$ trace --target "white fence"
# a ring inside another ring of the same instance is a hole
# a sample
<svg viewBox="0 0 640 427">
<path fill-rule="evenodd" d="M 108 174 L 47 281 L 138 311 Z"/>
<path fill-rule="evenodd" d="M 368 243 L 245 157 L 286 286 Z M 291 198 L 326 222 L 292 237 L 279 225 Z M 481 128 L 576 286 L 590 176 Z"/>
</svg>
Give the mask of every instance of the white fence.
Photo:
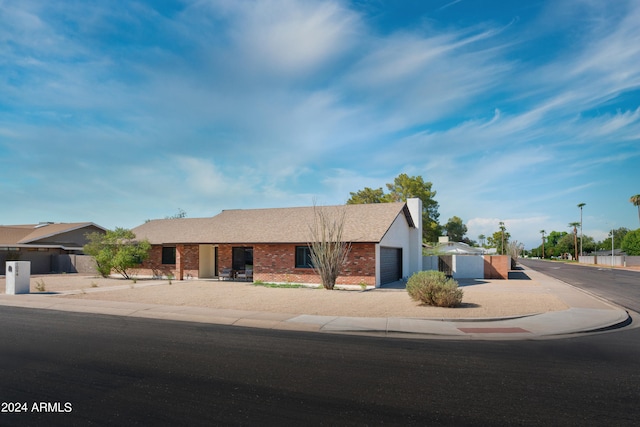
<svg viewBox="0 0 640 427">
<path fill-rule="evenodd" d="M 623 255 L 613 256 L 597 256 L 579 256 L 579 262 L 585 264 L 590 264 L 606 266 L 616 266 L 620 267 L 629 266 L 640 266 L 640 256 L 629 256 Z"/>
<path fill-rule="evenodd" d="M 471 255 L 453 255 L 451 258 L 451 269 L 453 278 L 458 279 L 480 279 L 484 278 L 485 272 L 485 261 L 483 256 Z M 439 256 L 423 256 L 423 270 L 439 270 Z"/>
</svg>

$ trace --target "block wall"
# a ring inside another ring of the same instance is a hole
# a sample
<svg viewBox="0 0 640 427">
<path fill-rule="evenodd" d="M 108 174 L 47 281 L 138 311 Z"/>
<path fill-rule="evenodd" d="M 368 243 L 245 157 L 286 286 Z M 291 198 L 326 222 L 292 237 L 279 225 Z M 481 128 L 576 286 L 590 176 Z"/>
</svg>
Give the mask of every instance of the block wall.
<svg viewBox="0 0 640 427">
<path fill-rule="evenodd" d="M 506 255 L 497 255 L 491 256 L 485 255 L 484 258 L 485 261 L 484 266 L 484 278 L 489 279 L 508 279 L 508 274 L 511 268 L 511 257 Z"/>
</svg>

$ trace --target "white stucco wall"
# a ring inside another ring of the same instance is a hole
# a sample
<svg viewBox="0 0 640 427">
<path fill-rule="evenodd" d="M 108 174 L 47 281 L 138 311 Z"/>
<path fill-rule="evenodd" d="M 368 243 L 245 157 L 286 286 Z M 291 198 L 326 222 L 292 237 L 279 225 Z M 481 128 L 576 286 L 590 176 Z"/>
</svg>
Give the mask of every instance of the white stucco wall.
<svg viewBox="0 0 640 427">
<path fill-rule="evenodd" d="M 376 286 L 379 286 L 381 282 L 380 259 L 380 247 L 402 248 L 402 271 L 403 277 L 409 275 L 410 240 L 409 225 L 403 213 L 400 213 L 396 218 L 391 226 L 381 241 L 376 247 Z"/>
<path fill-rule="evenodd" d="M 475 255 L 452 255 L 452 263 L 453 277 L 456 279 L 480 279 L 484 278 L 484 257 Z M 438 256 L 425 256 L 423 259 L 423 270 L 438 270 Z"/>
<path fill-rule="evenodd" d="M 409 277 L 414 273 L 422 270 L 422 203 L 420 199 L 408 199 L 407 204 L 414 226 L 410 227 L 404 212 L 400 212 L 387 232 L 381 241 L 376 247 L 376 287 L 381 283 L 380 271 L 380 247 L 402 248 L 402 273 L 403 277 Z"/>
<path fill-rule="evenodd" d="M 410 239 L 409 244 L 410 248 L 409 261 L 409 267 L 408 276 L 423 269 L 422 264 L 422 236 L 423 232 L 422 209 L 423 208 L 421 199 L 415 198 L 411 198 L 407 200 L 407 206 L 411 215 L 415 228 L 409 229 Z"/>
<path fill-rule="evenodd" d="M 453 258 L 453 278 L 458 279 L 480 279 L 484 277 L 484 259 L 482 256 L 470 255 L 455 255 Z"/>
<path fill-rule="evenodd" d="M 425 271 L 432 270 L 438 270 L 438 256 L 434 255 L 430 256 L 424 256 L 423 259 L 422 269 Z"/>
</svg>

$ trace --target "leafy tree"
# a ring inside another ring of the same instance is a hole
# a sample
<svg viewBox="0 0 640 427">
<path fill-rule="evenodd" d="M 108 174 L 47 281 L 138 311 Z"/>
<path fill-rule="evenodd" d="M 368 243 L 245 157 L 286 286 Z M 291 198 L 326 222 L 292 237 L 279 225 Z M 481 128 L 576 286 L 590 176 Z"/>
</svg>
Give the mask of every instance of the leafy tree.
<svg viewBox="0 0 640 427">
<path fill-rule="evenodd" d="M 553 249 L 555 255 L 564 257 L 565 254 L 575 253 L 575 241 L 574 234 L 565 233 L 557 242 Z"/>
<path fill-rule="evenodd" d="M 442 227 L 438 223 L 439 216 L 438 209 L 439 206 L 435 199 L 436 191 L 432 191 L 432 182 L 425 182 L 421 176 L 409 176 L 406 174 L 401 174 L 395 178 L 393 183 L 387 183 L 386 185 L 389 192 L 385 194 L 381 188 L 377 189 L 366 188 L 356 192 L 351 192 L 351 197 L 346 204 L 397 202 L 405 201 L 409 198 L 417 198 L 421 199 L 423 207 L 423 239 L 429 242 L 437 242 L 440 235 Z"/>
<path fill-rule="evenodd" d="M 362 204 L 379 203 L 388 202 L 389 200 L 388 196 L 384 194 L 383 188 L 373 189 L 367 187 L 363 188 L 365 189 L 354 192 L 350 192 L 351 198 L 347 202 L 347 204 Z"/>
<path fill-rule="evenodd" d="M 473 247 L 477 247 L 479 246 L 477 242 L 476 241 L 471 239 L 467 237 L 464 237 L 461 241 L 466 244 Z"/>
<path fill-rule="evenodd" d="M 109 230 L 104 234 L 96 232 L 87 234 L 88 243 L 84 247 L 84 252 L 89 255 L 93 256 L 96 261 L 98 272 L 104 277 L 108 277 L 113 270 L 120 274 L 125 278 L 130 278 L 128 270 L 140 264 L 148 257 L 151 246 L 147 240 L 139 241 L 135 241 L 135 234 L 130 230 L 122 228 L 117 228 L 113 231 Z"/>
<path fill-rule="evenodd" d="M 582 239 L 582 244 L 584 253 L 585 252 L 590 253 L 596 250 L 596 243 L 593 237 L 585 235 L 584 235 Z"/>
<path fill-rule="evenodd" d="M 638 218 L 640 222 L 640 194 L 638 194 L 631 197 L 630 196 L 629 202 L 631 203 L 638 208 Z"/>
<path fill-rule="evenodd" d="M 450 241 L 462 242 L 467 231 L 467 227 L 463 223 L 462 219 L 456 216 L 451 217 L 443 228 L 446 231 Z"/>
<path fill-rule="evenodd" d="M 629 231 L 625 236 L 623 242 L 622 240 L 621 249 L 625 251 L 627 255 L 636 256 L 640 255 L 640 229 L 638 229 L 633 231 Z"/>
<path fill-rule="evenodd" d="M 622 242 L 627 234 L 630 230 L 625 227 L 620 227 L 609 232 L 606 240 L 599 243 L 599 247 L 610 248 L 611 246 L 611 236 L 613 231 L 614 248 L 621 248 Z"/>
<path fill-rule="evenodd" d="M 487 242 L 490 247 L 495 247 L 497 253 L 502 254 L 506 253 L 506 248 L 509 243 L 510 234 L 505 230 L 501 230 L 494 232 L 493 235 L 487 238 Z"/>
<path fill-rule="evenodd" d="M 547 235 L 546 242 L 546 246 L 547 256 L 550 257 L 555 256 L 559 256 L 567 252 L 566 247 L 557 248 L 558 244 L 562 238 L 569 233 L 562 231 L 563 232 L 552 231 Z"/>
<path fill-rule="evenodd" d="M 183 209 L 179 208 L 177 213 L 171 216 L 168 216 L 164 218 L 166 219 L 179 219 L 186 218 L 187 214 Z"/>
</svg>

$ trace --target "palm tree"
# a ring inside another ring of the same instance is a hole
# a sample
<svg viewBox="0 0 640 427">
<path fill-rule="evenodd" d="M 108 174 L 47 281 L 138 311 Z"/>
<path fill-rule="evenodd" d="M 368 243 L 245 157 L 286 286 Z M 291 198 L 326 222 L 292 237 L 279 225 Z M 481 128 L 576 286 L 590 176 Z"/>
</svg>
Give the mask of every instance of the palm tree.
<svg viewBox="0 0 640 427">
<path fill-rule="evenodd" d="M 583 254 L 583 207 L 587 204 L 585 203 L 580 203 L 576 206 L 580 209 L 580 256 L 584 255 Z"/>
<path fill-rule="evenodd" d="M 546 258 L 545 257 L 544 242 L 545 242 L 544 238 L 545 234 L 545 230 L 543 228 L 540 232 L 542 236 L 542 259 Z"/>
<path fill-rule="evenodd" d="M 480 234 L 478 237 L 478 238 L 480 242 L 480 246 L 483 247 L 484 247 L 484 243 L 486 236 L 484 234 Z"/>
<path fill-rule="evenodd" d="M 499 224 L 501 232 L 502 238 L 501 250 L 501 254 L 504 255 L 505 243 L 505 232 L 506 228 L 504 224 L 505 223 L 501 221 Z"/>
<path fill-rule="evenodd" d="M 630 196 L 629 202 L 638 207 L 638 218 L 640 222 L 640 194 L 638 194 L 631 197 Z"/>
<path fill-rule="evenodd" d="M 574 241 L 574 252 L 575 260 L 578 260 L 577 235 L 577 227 L 580 226 L 580 222 L 571 222 L 573 223 L 569 223 L 569 227 L 573 227 Z"/>
</svg>

